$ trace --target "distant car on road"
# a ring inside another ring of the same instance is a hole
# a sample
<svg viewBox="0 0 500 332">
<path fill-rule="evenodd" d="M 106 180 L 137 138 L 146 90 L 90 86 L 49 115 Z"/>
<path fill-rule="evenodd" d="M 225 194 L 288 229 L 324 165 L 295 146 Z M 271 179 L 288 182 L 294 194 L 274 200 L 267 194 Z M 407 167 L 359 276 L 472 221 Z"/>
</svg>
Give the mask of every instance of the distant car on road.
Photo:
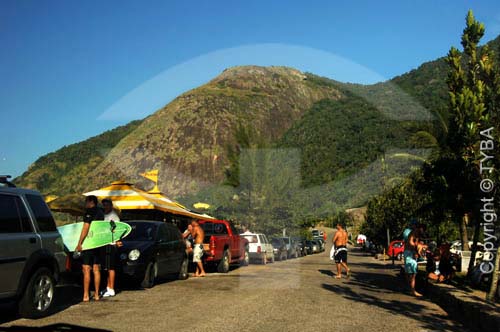
<svg viewBox="0 0 500 332">
<path fill-rule="evenodd" d="M 55 287 L 61 275 L 65 272 L 66 256 L 62 239 L 57 229 L 53 216 L 41 195 L 35 191 L 18 188 L 8 182 L 8 176 L 0 176 L 0 300 L 14 300 L 22 317 L 35 318 L 46 316 L 51 313 L 56 297 Z"/>
<path fill-rule="evenodd" d="M 297 258 L 298 256 L 297 246 L 296 245 L 294 240 L 290 237 L 282 237 L 286 245 L 287 250 L 288 254 L 287 258 Z"/>
<path fill-rule="evenodd" d="M 156 221 L 125 221 L 132 227 L 132 231 L 127 237 L 122 240 L 123 246 L 119 248 L 119 257 L 121 262 L 120 271 L 124 276 L 129 278 L 138 283 L 144 288 L 152 288 L 159 278 L 174 275 L 179 279 L 188 279 L 188 258 L 186 252 L 186 246 L 181 234 L 176 226 L 168 223 Z"/>
<path fill-rule="evenodd" d="M 308 239 L 307 244 L 310 248 L 311 255 L 312 254 L 319 253 L 320 251 L 320 245 L 318 241 L 314 240 L 309 240 Z"/>
<path fill-rule="evenodd" d="M 275 258 L 274 255 L 274 249 L 272 243 L 268 240 L 267 236 L 261 233 L 244 233 L 239 235 L 248 240 L 249 251 L 249 255 L 250 261 L 257 261 L 263 264 L 267 264 L 269 262 L 274 263 Z"/>
<path fill-rule="evenodd" d="M 273 248 L 275 260 L 281 260 L 279 261 L 286 260 L 288 257 L 288 252 L 285 241 L 283 239 L 279 238 L 273 238 L 271 242 L 273 246 Z"/>
<path fill-rule="evenodd" d="M 403 260 L 403 254 L 405 246 L 404 245 L 404 241 L 400 240 L 395 240 L 390 243 L 390 244 L 387 252 L 388 256 L 392 258 L 393 257 L 399 260 Z"/>
</svg>

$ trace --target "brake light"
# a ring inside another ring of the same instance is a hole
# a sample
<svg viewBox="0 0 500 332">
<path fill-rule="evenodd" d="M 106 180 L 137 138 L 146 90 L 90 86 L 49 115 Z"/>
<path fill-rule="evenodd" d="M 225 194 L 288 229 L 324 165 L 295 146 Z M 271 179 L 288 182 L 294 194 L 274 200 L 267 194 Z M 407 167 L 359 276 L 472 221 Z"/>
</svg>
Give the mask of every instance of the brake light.
<svg viewBox="0 0 500 332">
<path fill-rule="evenodd" d="M 261 246 L 257 246 L 257 253 L 261 253 Z"/>
<path fill-rule="evenodd" d="M 210 252 L 212 256 L 215 256 L 215 237 L 212 235 L 210 238 Z"/>
<path fill-rule="evenodd" d="M 66 258 L 65 266 L 66 272 L 71 272 L 71 260 L 69 255 L 67 255 Z"/>
</svg>

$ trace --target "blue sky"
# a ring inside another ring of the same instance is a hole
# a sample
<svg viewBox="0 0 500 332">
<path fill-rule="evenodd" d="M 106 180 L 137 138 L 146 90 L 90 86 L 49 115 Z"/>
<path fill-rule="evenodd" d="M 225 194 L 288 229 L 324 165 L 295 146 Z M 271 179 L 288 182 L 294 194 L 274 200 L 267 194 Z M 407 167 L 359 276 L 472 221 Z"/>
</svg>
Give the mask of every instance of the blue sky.
<svg viewBox="0 0 500 332">
<path fill-rule="evenodd" d="M 19 175 L 40 156 L 66 145 L 80 141 L 130 121 L 150 114 L 180 93 L 208 81 L 223 69 L 237 64 L 288 65 L 343 81 L 370 83 L 391 78 L 445 54 L 452 45 L 458 46 L 467 9 L 473 9 L 477 19 L 486 24 L 485 42 L 500 34 L 500 4 L 496 1 L 249 1 L 109 1 L 1 0 L 0 5 L 0 114 L 2 118 L 2 139 L 0 143 L 0 174 Z"/>
</svg>

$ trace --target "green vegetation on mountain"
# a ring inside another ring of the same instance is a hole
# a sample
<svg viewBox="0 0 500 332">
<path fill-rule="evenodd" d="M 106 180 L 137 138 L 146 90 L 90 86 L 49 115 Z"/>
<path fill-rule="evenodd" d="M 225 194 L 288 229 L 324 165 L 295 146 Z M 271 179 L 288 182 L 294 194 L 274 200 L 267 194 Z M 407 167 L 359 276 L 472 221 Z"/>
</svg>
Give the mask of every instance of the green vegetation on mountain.
<svg viewBox="0 0 500 332">
<path fill-rule="evenodd" d="M 32 164 L 29 169 L 13 181 L 19 186 L 38 189 L 45 194 L 50 194 L 63 195 L 73 193 L 81 192 L 82 185 L 88 181 L 92 181 L 92 175 L 94 170 L 104 159 L 106 155 L 120 140 L 129 135 L 139 126 L 142 121 L 138 120 L 108 131 L 79 143 L 75 143 L 48 154 L 41 157 Z"/>
</svg>

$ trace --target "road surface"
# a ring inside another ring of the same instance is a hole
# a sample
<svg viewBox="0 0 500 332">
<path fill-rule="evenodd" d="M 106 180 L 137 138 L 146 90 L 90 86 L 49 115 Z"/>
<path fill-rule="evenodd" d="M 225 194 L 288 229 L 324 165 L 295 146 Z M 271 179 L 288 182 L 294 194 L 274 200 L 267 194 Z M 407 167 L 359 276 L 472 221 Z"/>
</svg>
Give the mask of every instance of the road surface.
<svg viewBox="0 0 500 332">
<path fill-rule="evenodd" d="M 4 312 L 0 318 L 0 330 L 13 326 L 45 326 L 53 324 L 66 324 L 115 331 L 258 331 L 289 331 L 293 330 L 314 331 L 467 331 L 461 325 L 451 320 L 441 308 L 425 299 L 416 299 L 404 293 L 404 283 L 396 274 L 396 269 L 358 251 L 350 250 L 349 261 L 353 274 L 350 279 L 335 280 L 332 276 L 333 265 L 328 257 L 328 250 L 322 253 L 267 265 L 253 265 L 234 269 L 226 274 L 211 273 L 205 278 L 190 278 L 185 281 L 167 281 L 147 290 L 124 290 L 115 297 L 96 302 L 78 303 L 81 289 L 73 287 L 58 288 L 64 297 L 63 303 L 59 304 L 57 313 L 39 320 L 16 319 Z"/>
</svg>

